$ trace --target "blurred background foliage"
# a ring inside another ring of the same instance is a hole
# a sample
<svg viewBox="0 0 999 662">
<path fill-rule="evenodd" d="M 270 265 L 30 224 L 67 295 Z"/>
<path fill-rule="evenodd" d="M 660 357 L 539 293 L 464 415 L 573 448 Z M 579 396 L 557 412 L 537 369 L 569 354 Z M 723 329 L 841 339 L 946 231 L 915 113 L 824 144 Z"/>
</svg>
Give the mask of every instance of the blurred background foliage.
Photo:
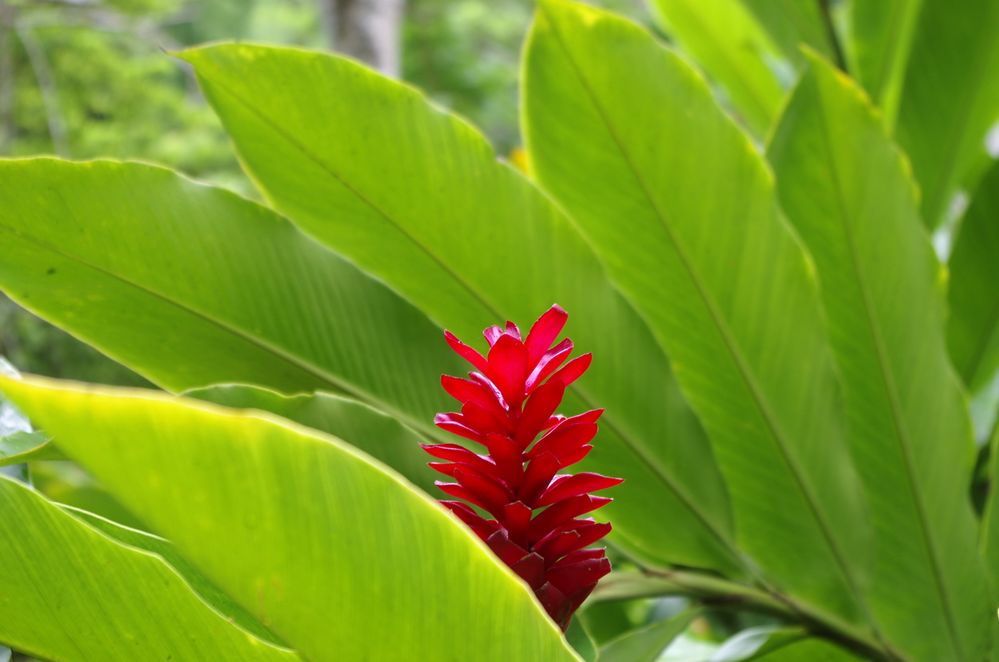
<svg viewBox="0 0 999 662">
<path fill-rule="evenodd" d="M 107 157 L 147 160 L 171 166 L 191 176 L 253 196 L 252 186 L 242 174 L 222 127 L 203 100 L 191 73 L 168 53 L 172 50 L 210 41 L 237 40 L 321 48 L 335 47 L 330 28 L 322 18 L 333 0 L 0 0 L 0 156 L 56 155 L 76 159 Z M 517 124 L 518 55 L 532 14 L 533 0 L 407 0 L 399 27 L 402 78 L 427 92 L 442 105 L 465 116 L 489 136 L 500 154 L 511 155 L 520 143 Z M 0 294 L 0 353 L 21 370 L 50 376 L 122 385 L 142 384 L 140 378 L 62 332 L 24 313 Z M 648 12 L 642 0 L 604 0 L 596 3 L 648 22 Z"/>
</svg>

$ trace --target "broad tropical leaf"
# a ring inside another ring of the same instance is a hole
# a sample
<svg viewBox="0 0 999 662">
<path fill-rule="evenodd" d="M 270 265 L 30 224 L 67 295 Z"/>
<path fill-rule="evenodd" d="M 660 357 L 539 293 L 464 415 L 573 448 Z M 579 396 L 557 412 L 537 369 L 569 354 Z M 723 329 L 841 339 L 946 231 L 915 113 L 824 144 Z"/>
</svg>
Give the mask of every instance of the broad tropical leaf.
<svg viewBox="0 0 999 662">
<path fill-rule="evenodd" d="M 117 162 L 72 163 L 50 159 L 0 161 L 0 238 L 5 250 L 0 266 L 0 288 L 18 303 L 79 336 L 165 388 L 180 390 L 222 382 L 248 382 L 291 393 L 322 389 L 346 393 L 433 435 L 430 418 L 448 402 L 436 392 L 437 374 L 459 367 L 427 318 L 391 292 L 317 244 L 270 211 L 227 192 L 197 184 L 161 168 Z"/>
<path fill-rule="evenodd" d="M 988 130 L 999 120 L 999 41 L 996 37 L 996 27 L 999 23 L 999 0 L 854 0 L 851 22 L 856 62 L 860 77 L 878 105 L 884 109 L 887 124 L 896 129 L 898 141 L 908 154 L 922 193 L 922 219 L 933 229 L 948 218 L 958 190 L 972 188 L 986 158 L 985 140 Z"/>
<path fill-rule="evenodd" d="M 147 391 L 112 389 L 95 390 L 39 379 L 1 380 L 0 389 L 57 438 L 61 448 L 100 478 L 117 497 L 173 542 L 180 554 L 304 658 L 317 660 L 404 659 L 416 651 L 428 659 L 522 659 L 571 660 L 575 656 L 527 589 L 462 524 L 390 470 L 338 440 L 271 416 L 248 414 Z"/>
<path fill-rule="evenodd" d="M 967 493 L 973 450 L 970 420 L 958 381 L 951 368 L 944 338 L 943 272 L 919 217 L 915 190 L 901 152 L 891 143 L 877 114 L 860 89 L 826 63 L 814 56 L 781 120 L 768 152 L 776 173 L 782 206 L 815 258 L 844 392 L 851 444 L 869 502 L 875 529 L 873 571 L 870 577 L 870 604 L 886 636 L 915 660 L 981 660 L 988 644 L 989 610 L 983 569 L 975 550 L 976 522 Z"/>
<path fill-rule="evenodd" d="M 531 320 L 556 302 L 572 314 L 566 333 L 597 359 L 565 405 L 572 410 L 607 407 L 603 430 L 588 461 L 589 468 L 628 479 L 605 514 L 614 520 L 617 540 L 647 560 L 733 570 L 739 566 L 730 541 L 730 517 L 722 483 L 701 430 L 672 381 L 667 362 L 642 321 L 609 284 L 601 265 L 567 218 L 518 172 L 499 161 L 484 137 L 460 119 L 434 108 L 421 94 L 345 59 L 297 50 L 229 45 L 187 51 L 183 57 L 193 64 L 206 93 L 233 138 L 247 169 L 274 205 L 296 223 L 391 286 L 442 325 L 461 337 L 477 337 L 483 327 L 505 320 Z M 657 512 L 651 518 L 647 503 L 657 503 Z"/>
<path fill-rule="evenodd" d="M 718 82 L 728 94 L 739 114 L 756 135 L 765 135 L 778 112 L 784 94 L 780 79 L 772 66 L 780 56 L 778 48 L 744 2 L 733 0 L 652 0 L 652 4 L 666 31 L 703 67 L 707 74 Z"/>
<path fill-rule="evenodd" d="M 987 158 L 985 143 L 987 132 L 999 119 L 999 39 L 996 34 L 999 23 L 999 0 L 923 0 L 899 103 L 897 126 L 898 141 L 908 154 L 921 189 L 923 219 L 932 228 L 947 220 L 958 190 L 973 188 Z"/>
<path fill-rule="evenodd" d="M 999 163 L 995 163 L 983 178 L 961 224 L 959 234 L 948 263 L 950 274 L 948 287 L 949 309 L 947 332 L 951 357 L 972 398 L 972 405 L 978 422 L 976 436 L 980 439 L 987 437 L 995 419 L 999 401 L 999 389 L 995 383 L 999 375 L 999 261 Z"/>
<path fill-rule="evenodd" d="M 0 608 L 0 641 L 18 650 L 45 659 L 151 659 L 276 660 L 287 661 L 299 659 L 294 653 L 271 645 L 238 628 L 204 602 L 167 563 L 155 555 L 120 544 L 72 516 L 26 487 L 0 476 Z"/>
<path fill-rule="evenodd" d="M 263 641 L 287 648 L 282 642 L 244 609 L 214 585 L 192 565 L 180 555 L 169 541 L 147 532 L 126 526 L 85 510 L 70 506 L 62 506 L 63 510 L 109 537 L 125 545 L 152 553 L 160 557 L 175 571 L 180 574 L 194 592 L 229 621 Z"/>
<path fill-rule="evenodd" d="M 283 396 L 272 391 L 251 386 L 225 385 L 190 391 L 184 395 L 229 407 L 265 411 L 344 440 L 396 470 L 416 485 L 431 493 L 437 493 L 433 480 L 440 476 L 428 468 L 426 455 L 420 445 L 428 440 L 395 420 L 362 403 L 340 396 L 324 393 L 293 396 Z"/>
<path fill-rule="evenodd" d="M 687 65 L 638 26 L 595 9 L 560 1 L 543 2 L 528 45 L 526 72 L 526 136 L 538 178 L 576 218 L 606 262 L 614 279 L 648 322 L 672 360 L 678 380 L 707 429 L 732 496 L 738 539 L 770 577 L 800 597 L 846 619 L 865 620 L 858 588 L 868 538 L 853 471 L 839 424 L 837 390 L 812 266 L 779 213 L 771 175 L 746 136 L 719 110 L 702 79 Z"/>
</svg>

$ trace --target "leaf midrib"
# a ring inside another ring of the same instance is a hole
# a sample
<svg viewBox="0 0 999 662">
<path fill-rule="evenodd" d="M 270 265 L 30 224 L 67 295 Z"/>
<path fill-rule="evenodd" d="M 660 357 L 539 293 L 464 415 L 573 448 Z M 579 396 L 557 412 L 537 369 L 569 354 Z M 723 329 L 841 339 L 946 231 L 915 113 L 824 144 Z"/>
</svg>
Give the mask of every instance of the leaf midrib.
<svg viewBox="0 0 999 662">
<path fill-rule="evenodd" d="M 811 492 L 795 459 L 790 455 L 784 435 L 743 358 L 739 352 L 729 329 L 690 261 L 678 239 L 674 234 L 664 211 L 659 208 L 647 185 L 614 128 L 613 124 L 565 43 L 554 19 L 548 15 L 553 33 L 581 85 L 585 90 L 609 135 L 617 147 L 636 182 L 663 226 L 666 235 L 703 301 L 724 342 L 725 347 L 738 369 L 738 373 L 749 391 L 783 459 L 791 473 L 822 533 L 837 565 L 858 604 L 863 606 L 856 583 L 832 532 L 831 527 L 818 505 L 817 499 Z"/>
<path fill-rule="evenodd" d="M 872 298 L 860 259 L 850 220 L 853 216 L 848 209 L 838 160 L 833 145 L 830 125 L 823 101 L 821 88 L 817 88 L 819 114 L 821 118 L 823 144 L 828 155 L 829 173 L 835 191 L 838 216 L 847 243 L 851 266 L 861 297 L 863 312 L 876 354 L 881 382 L 890 405 L 889 409 L 896 439 L 904 462 L 906 481 L 918 514 L 919 529 L 929 559 L 935 586 L 944 614 L 949 639 L 958 659 L 965 659 L 958 634 L 952 602 L 945 586 L 939 552 L 931 535 L 926 506 L 915 475 L 916 471 L 911 435 L 903 416 L 897 384 L 887 358 L 887 351 L 880 327 L 875 318 Z"/>
<path fill-rule="evenodd" d="M 297 357 L 293 354 L 267 341 L 198 309 L 172 298 L 136 281 L 95 264 L 79 256 L 67 253 L 36 237 L 22 233 L 7 225 L 0 224 L 0 229 L 5 229 L 20 240 L 31 243 L 38 247 L 139 291 L 144 294 L 160 301 L 240 339 L 254 347 L 271 354 L 309 375 L 322 381 L 330 386 L 396 418 L 407 421 L 409 425 L 437 437 L 438 431 L 353 384 L 343 380 L 317 366 Z M 159 381 L 152 375 L 148 375 L 155 381 Z"/>
<path fill-rule="evenodd" d="M 348 183 L 338 172 L 254 106 L 219 80 L 209 76 L 201 70 L 198 75 L 215 85 L 300 152 L 369 207 L 436 263 L 483 306 L 487 314 L 497 319 L 504 317 L 497 307 L 487 300 L 456 272 L 448 267 L 442 258 L 404 229 L 392 216 L 382 209 L 355 187 Z M 698 504 L 655 458 L 649 455 L 642 444 L 630 437 L 616 421 L 612 412 L 606 412 L 601 422 L 621 439 L 624 446 L 641 460 L 644 464 L 717 540 L 723 549 L 739 567 L 748 568 L 747 563 L 733 542 L 717 524 L 702 510 Z M 568 389 L 575 393 L 585 405 L 592 408 L 595 402 L 588 391 L 577 385 L 572 385 Z"/>
</svg>

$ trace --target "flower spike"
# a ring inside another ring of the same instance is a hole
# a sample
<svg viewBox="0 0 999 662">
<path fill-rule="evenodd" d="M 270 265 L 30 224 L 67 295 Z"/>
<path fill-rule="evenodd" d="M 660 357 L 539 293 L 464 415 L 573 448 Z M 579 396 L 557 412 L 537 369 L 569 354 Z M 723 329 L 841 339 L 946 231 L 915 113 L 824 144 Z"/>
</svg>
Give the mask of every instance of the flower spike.
<svg viewBox="0 0 999 662">
<path fill-rule="evenodd" d="M 462 405 L 460 412 L 437 414 L 435 425 L 480 446 L 473 451 L 460 444 L 424 444 L 423 449 L 437 460 L 428 465 L 454 482 L 437 481 L 437 486 L 451 498 L 441 502 L 482 539 L 491 550 L 533 589 L 543 606 L 564 631 L 572 615 L 611 567 L 603 548 L 587 548 L 609 533 L 612 525 L 584 517 L 612 500 L 590 494 L 620 484 L 623 480 L 588 472 L 574 474 L 558 473 L 586 456 L 597 433 L 597 421 L 604 410 L 594 410 L 568 417 L 556 413 L 567 387 L 586 372 L 592 359 L 588 353 L 567 361 L 574 347 L 569 339 L 555 343 L 567 320 L 567 313 L 555 304 L 534 323 L 525 338 L 513 322 L 488 327 L 483 333 L 489 348 L 484 355 L 447 331 L 444 338 L 454 351 L 474 367 L 468 379 L 444 375 L 441 381 L 443 388 Z"/>
</svg>

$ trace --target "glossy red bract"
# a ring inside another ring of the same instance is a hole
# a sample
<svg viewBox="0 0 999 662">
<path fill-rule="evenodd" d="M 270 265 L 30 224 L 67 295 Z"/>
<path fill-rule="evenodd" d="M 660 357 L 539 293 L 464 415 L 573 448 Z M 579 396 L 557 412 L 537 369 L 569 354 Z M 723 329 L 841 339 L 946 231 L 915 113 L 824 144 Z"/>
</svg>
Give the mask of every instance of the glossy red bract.
<svg viewBox="0 0 999 662">
<path fill-rule="evenodd" d="M 569 385 L 584 374 L 591 362 L 590 353 L 568 360 L 574 345 L 568 339 L 555 343 L 567 320 L 567 313 L 556 304 L 536 321 L 525 339 L 514 323 L 486 328 L 484 335 L 490 348 L 485 356 L 447 331 L 444 336 L 451 348 L 475 368 L 466 379 L 444 375 L 441 382 L 444 389 L 461 404 L 460 412 L 438 414 L 434 421 L 439 427 L 477 445 L 473 450 L 461 444 L 424 445 L 424 449 L 437 460 L 429 465 L 451 479 L 437 482 L 438 488 L 456 499 L 442 501 L 533 589 L 550 616 L 564 629 L 576 610 L 611 567 L 603 548 L 587 548 L 611 531 L 610 523 L 597 523 L 588 515 L 612 500 L 590 494 L 619 484 L 622 480 L 593 473 L 559 473 L 588 455 L 603 410 L 594 410 L 567 417 L 556 412 Z M 489 515 L 482 517 L 472 504 Z"/>
</svg>

